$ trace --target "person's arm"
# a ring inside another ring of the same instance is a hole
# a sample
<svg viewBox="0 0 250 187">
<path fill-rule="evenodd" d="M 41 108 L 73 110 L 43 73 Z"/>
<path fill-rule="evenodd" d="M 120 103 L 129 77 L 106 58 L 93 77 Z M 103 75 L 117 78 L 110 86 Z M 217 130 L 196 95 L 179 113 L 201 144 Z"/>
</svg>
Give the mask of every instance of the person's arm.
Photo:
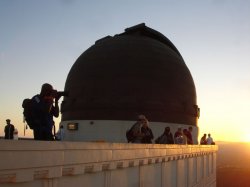
<svg viewBox="0 0 250 187">
<path fill-rule="evenodd" d="M 137 122 L 134 126 L 132 130 L 133 132 L 133 136 L 136 137 L 140 137 L 144 135 L 141 131 L 141 124 Z"/>
<path fill-rule="evenodd" d="M 151 137 L 149 138 L 154 139 L 153 133 L 151 129 L 150 130 L 150 135 Z"/>
<path fill-rule="evenodd" d="M 177 136 L 177 132 L 175 132 L 174 137 L 175 139 Z"/>
<path fill-rule="evenodd" d="M 55 100 L 55 106 L 53 106 L 53 110 L 52 113 L 54 117 L 58 117 L 59 115 L 59 107 L 58 100 Z"/>
<path fill-rule="evenodd" d="M 172 133 L 170 133 L 170 143 L 173 144 L 174 144 L 174 141 Z"/>
<path fill-rule="evenodd" d="M 144 133 L 143 133 L 138 130 L 134 130 L 133 132 L 133 136 L 137 137 L 141 137 L 144 136 Z"/>
</svg>

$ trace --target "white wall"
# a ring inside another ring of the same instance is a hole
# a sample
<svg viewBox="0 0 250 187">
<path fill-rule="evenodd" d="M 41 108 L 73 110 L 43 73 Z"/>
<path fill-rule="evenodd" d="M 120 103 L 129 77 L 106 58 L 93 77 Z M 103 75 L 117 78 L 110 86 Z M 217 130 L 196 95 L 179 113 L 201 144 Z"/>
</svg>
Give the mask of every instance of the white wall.
<svg viewBox="0 0 250 187">
<path fill-rule="evenodd" d="M 69 141 L 96 141 L 127 143 L 126 136 L 126 131 L 136 122 L 134 121 L 129 121 L 97 120 L 73 120 L 71 121 L 63 121 L 59 124 L 64 126 L 65 134 L 65 139 Z M 169 126 L 173 135 L 177 130 L 178 126 L 181 126 L 184 130 L 184 128 L 188 129 L 189 125 L 181 124 L 168 123 L 158 122 L 149 122 L 149 125 L 152 130 L 154 135 L 154 139 L 155 139 L 161 135 L 164 131 L 165 127 Z M 193 139 L 195 144 L 198 144 L 198 127 L 192 126 L 193 128 L 193 133 L 192 131 Z M 71 123 L 78 123 L 78 130 L 74 131 L 68 131 L 67 126 L 67 124 Z"/>
</svg>

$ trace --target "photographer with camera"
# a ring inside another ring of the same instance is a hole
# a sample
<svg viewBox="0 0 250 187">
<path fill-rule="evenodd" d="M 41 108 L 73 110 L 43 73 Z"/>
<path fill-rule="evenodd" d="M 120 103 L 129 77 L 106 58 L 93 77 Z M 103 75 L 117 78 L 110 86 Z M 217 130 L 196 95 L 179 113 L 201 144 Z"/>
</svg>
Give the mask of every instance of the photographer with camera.
<svg viewBox="0 0 250 187">
<path fill-rule="evenodd" d="M 63 92 L 57 92 L 57 90 L 54 90 L 52 86 L 50 84 L 46 83 L 42 85 L 42 86 L 40 94 L 36 95 L 32 98 L 32 109 L 33 127 L 34 139 L 37 140 L 54 140 L 54 137 L 52 131 L 53 131 L 54 123 L 53 117 L 58 117 L 59 115 L 59 108 L 58 101 L 63 94 Z"/>
</svg>

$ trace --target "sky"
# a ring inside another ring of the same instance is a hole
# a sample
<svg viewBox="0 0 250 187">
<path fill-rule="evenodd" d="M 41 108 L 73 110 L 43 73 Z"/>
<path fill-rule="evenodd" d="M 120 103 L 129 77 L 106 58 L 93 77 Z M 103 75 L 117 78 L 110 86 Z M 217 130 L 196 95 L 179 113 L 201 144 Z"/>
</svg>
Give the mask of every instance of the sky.
<svg viewBox="0 0 250 187">
<path fill-rule="evenodd" d="M 129 0 L 125 1 L 113 0 L 102 1 L 94 0 L 89 1 L 73 0 L 0 0 L 0 127 L 0 136 L 4 135 L 5 121 L 8 117 L 18 130 L 20 137 L 24 135 L 24 130 L 22 102 L 24 98 L 29 98 L 40 92 L 41 85 L 46 82 L 51 83 L 56 90 L 64 90 L 65 82 L 70 69 L 76 60 L 85 50 L 94 45 L 95 41 L 108 35 L 113 35 L 124 32 L 124 29 L 138 24 L 143 23 L 166 36 L 177 48 L 181 54 L 193 77 L 196 86 L 197 100 L 201 113 L 198 123 L 200 130 L 200 135 L 210 132 L 215 141 L 221 141 L 250 142 L 250 136 L 250 72 L 250 1 L 244 0 L 159 0 Z M 26 136 L 31 136 L 31 130 L 26 130 Z M 60 118 L 55 120 L 57 128 L 60 121 Z"/>
</svg>

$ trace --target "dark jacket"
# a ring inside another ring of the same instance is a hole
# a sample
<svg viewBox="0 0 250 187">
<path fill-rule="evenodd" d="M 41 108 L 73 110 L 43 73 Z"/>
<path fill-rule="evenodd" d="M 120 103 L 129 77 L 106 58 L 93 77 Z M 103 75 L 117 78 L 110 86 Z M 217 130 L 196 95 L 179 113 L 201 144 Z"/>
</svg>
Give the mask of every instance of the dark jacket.
<svg viewBox="0 0 250 187">
<path fill-rule="evenodd" d="M 167 133 L 169 134 L 165 133 L 164 133 L 159 137 L 155 140 L 155 143 L 160 144 L 174 144 L 174 141 L 173 136 L 171 132 Z"/>
<path fill-rule="evenodd" d="M 152 143 L 152 139 L 154 138 L 152 131 L 149 127 L 143 127 L 142 126 L 141 131 L 144 135 L 141 141 L 141 143 Z"/>
<path fill-rule="evenodd" d="M 11 124 L 7 124 L 5 127 L 4 131 L 5 133 L 5 139 L 13 139 L 14 127 L 15 126 Z"/>
<path fill-rule="evenodd" d="M 39 95 L 37 95 L 32 98 L 33 102 L 34 100 L 32 108 L 33 109 L 34 127 L 33 132 L 34 130 L 34 139 L 39 140 L 53 140 L 52 127 L 53 129 L 54 124 L 53 117 L 58 117 L 59 113 L 59 109 L 58 104 L 57 102 L 54 107 L 53 102 L 53 100 L 51 99 L 41 98 L 41 96 Z"/>
</svg>

